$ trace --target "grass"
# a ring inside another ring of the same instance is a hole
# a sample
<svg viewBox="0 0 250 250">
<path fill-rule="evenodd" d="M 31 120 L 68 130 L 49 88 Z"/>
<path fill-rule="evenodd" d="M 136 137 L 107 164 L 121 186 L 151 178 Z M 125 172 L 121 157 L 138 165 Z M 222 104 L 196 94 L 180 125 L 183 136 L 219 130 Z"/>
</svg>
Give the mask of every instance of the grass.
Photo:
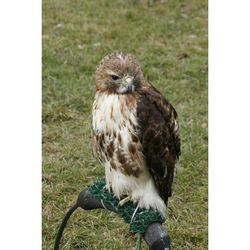
<svg viewBox="0 0 250 250">
<path fill-rule="evenodd" d="M 207 67 L 207 2 L 202 0 L 135 1 L 130 0 L 126 1 L 94 0 L 89 1 L 77 0 L 43 0 L 43 105 L 43 170 L 42 230 L 43 250 L 52 249 L 56 232 L 66 210 L 75 200 L 79 192 L 95 180 L 104 175 L 104 169 L 92 155 L 90 145 L 90 114 L 95 88 L 94 79 L 95 67 L 103 56 L 115 50 L 121 50 L 135 54 L 140 62 L 144 73 L 175 107 L 179 115 L 182 143 L 181 167 L 174 183 L 174 191 L 169 203 L 168 218 L 165 226 L 171 237 L 173 250 L 182 249 L 202 250 L 207 248 L 208 242 L 207 231 L 207 191 L 208 187 L 207 152 Z M 128 232 L 128 226 L 114 214 L 104 211 L 87 211 L 79 210 L 72 217 L 63 235 L 62 249 L 131 249 L 135 246 L 136 238 Z M 143 249 L 147 249 L 144 242 Z"/>
</svg>

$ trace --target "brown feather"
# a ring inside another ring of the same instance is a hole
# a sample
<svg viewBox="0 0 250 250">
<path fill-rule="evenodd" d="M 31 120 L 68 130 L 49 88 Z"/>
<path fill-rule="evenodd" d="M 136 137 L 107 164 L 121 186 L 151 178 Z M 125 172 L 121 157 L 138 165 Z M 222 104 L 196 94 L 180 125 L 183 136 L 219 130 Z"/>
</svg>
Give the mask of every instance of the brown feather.
<svg viewBox="0 0 250 250">
<path fill-rule="evenodd" d="M 140 129 L 138 135 L 143 147 L 143 154 L 145 158 L 147 166 L 153 177 L 161 197 L 167 204 L 168 197 L 171 196 L 175 165 L 180 155 L 180 144 L 179 131 L 174 130 L 175 121 L 177 117 L 177 113 L 172 106 L 155 88 L 150 86 L 139 90 L 139 95 L 137 109 L 137 113 Z M 163 175 L 167 172 L 166 176 Z"/>
</svg>

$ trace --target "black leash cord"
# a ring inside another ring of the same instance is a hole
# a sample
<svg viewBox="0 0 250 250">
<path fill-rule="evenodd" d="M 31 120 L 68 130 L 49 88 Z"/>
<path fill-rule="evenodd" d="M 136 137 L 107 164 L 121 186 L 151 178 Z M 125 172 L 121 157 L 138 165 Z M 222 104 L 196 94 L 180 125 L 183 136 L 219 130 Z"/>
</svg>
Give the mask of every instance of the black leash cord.
<svg viewBox="0 0 250 250">
<path fill-rule="evenodd" d="M 69 208 L 69 209 L 64 217 L 59 229 L 57 233 L 57 234 L 54 246 L 54 250 L 59 250 L 59 247 L 63 232 L 68 220 L 74 211 L 79 207 L 78 203 L 75 204 Z"/>
</svg>

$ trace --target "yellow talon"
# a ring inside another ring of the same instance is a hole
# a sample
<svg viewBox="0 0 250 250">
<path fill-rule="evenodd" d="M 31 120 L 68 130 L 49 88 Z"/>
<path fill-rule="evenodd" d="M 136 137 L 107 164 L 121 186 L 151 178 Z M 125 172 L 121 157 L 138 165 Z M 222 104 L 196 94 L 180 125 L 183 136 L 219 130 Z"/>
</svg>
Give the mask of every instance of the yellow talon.
<svg viewBox="0 0 250 250">
<path fill-rule="evenodd" d="M 132 197 L 128 196 L 123 199 L 119 201 L 118 206 L 122 206 L 126 203 L 132 199 L 130 198 Z"/>
<path fill-rule="evenodd" d="M 109 184 L 106 184 L 103 188 L 104 191 L 105 189 L 109 191 L 110 191 L 110 190 L 112 187 L 111 183 L 107 183 Z"/>
</svg>

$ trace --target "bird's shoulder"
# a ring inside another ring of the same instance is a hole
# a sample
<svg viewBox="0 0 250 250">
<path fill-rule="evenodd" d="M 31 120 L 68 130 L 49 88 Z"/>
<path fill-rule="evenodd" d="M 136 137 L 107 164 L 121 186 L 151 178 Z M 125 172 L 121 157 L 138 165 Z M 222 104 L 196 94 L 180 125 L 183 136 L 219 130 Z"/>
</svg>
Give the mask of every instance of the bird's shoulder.
<svg viewBox="0 0 250 250">
<path fill-rule="evenodd" d="M 151 84 L 147 84 L 146 87 L 143 88 L 138 91 L 137 113 L 141 120 L 143 120 L 147 119 L 152 115 L 159 119 L 162 118 L 165 123 L 171 122 L 173 123 L 177 118 L 177 113 L 175 109 L 167 99 Z"/>
<path fill-rule="evenodd" d="M 152 84 L 147 84 L 145 88 L 142 88 L 139 94 L 137 105 L 137 115 L 140 128 L 140 137 L 142 141 L 145 137 L 150 139 L 151 145 L 154 141 L 153 139 L 159 135 L 161 135 L 162 140 L 164 141 L 164 145 L 169 147 L 174 155 L 178 158 L 181 153 L 180 146 L 180 139 L 179 130 L 178 117 L 177 113 L 175 109 L 172 105 Z M 155 146 L 157 146 L 158 140 L 155 140 Z M 144 144 L 146 144 L 147 140 L 144 140 Z"/>
</svg>

